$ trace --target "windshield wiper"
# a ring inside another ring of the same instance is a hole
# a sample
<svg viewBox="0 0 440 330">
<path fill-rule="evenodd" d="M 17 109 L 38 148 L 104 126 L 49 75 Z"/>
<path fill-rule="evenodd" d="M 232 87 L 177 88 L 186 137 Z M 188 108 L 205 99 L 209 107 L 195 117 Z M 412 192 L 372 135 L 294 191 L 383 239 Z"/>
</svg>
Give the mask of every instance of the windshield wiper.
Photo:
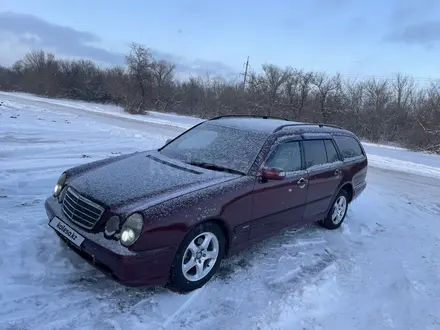
<svg viewBox="0 0 440 330">
<path fill-rule="evenodd" d="M 225 171 L 231 173 L 243 175 L 245 175 L 246 174 L 242 172 L 234 169 L 232 169 L 214 164 L 205 162 L 199 162 L 195 161 L 197 162 L 188 162 L 188 164 L 204 168 L 209 169 L 220 171 Z"/>
</svg>

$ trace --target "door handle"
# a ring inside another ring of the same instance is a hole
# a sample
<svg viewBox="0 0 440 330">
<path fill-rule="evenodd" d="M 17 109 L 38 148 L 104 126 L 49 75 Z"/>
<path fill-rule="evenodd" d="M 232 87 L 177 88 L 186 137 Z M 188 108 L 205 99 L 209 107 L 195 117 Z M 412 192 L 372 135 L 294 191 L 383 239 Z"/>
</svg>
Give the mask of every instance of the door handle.
<svg viewBox="0 0 440 330">
<path fill-rule="evenodd" d="M 302 178 L 298 180 L 297 183 L 300 188 L 304 188 L 308 181 L 307 179 Z"/>
</svg>

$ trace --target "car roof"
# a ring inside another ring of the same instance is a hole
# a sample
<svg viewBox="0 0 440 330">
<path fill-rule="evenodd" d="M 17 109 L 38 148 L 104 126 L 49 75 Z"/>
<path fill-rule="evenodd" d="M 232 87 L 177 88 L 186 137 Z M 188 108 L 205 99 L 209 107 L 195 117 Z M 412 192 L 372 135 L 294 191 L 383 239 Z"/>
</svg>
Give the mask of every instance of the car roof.
<svg viewBox="0 0 440 330">
<path fill-rule="evenodd" d="M 224 116 L 211 119 L 206 122 L 213 124 L 233 128 L 257 132 L 269 135 L 281 130 L 286 130 L 286 132 L 295 133 L 332 133 L 336 132 L 352 134 L 352 133 L 338 126 L 328 124 L 314 123 L 298 122 L 286 120 L 281 118 L 264 116 L 249 116 L 234 115 L 230 116 Z"/>
</svg>

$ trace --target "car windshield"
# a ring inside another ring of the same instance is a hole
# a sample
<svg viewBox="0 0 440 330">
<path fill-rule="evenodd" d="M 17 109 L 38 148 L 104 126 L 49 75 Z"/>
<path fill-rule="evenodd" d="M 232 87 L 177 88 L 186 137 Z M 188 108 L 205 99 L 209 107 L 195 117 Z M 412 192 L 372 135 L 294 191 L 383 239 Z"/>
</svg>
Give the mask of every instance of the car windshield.
<svg viewBox="0 0 440 330">
<path fill-rule="evenodd" d="M 235 128 L 231 128 L 208 123 L 204 123 L 187 132 L 160 150 L 161 154 L 171 158 L 178 159 L 186 163 L 221 170 L 230 170 L 247 174 L 267 138 L 265 134 Z"/>
</svg>

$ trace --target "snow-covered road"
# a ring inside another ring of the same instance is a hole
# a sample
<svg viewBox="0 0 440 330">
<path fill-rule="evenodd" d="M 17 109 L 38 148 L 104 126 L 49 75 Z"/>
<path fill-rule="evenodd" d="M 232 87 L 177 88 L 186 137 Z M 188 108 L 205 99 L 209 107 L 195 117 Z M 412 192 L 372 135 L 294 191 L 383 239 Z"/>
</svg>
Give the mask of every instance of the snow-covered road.
<svg viewBox="0 0 440 330">
<path fill-rule="evenodd" d="M 224 262 L 218 275 L 203 288 L 187 295 L 172 293 L 162 288 L 146 289 L 125 288 L 106 278 L 62 245 L 47 224 L 43 203 L 61 172 L 71 166 L 118 154 L 157 147 L 167 139 L 179 133 L 181 128 L 94 114 L 58 105 L 50 105 L 31 100 L 7 98 L 0 96 L 0 135 L 0 329 L 228 329 L 345 329 L 400 329 L 440 329 L 440 181 L 437 176 L 435 156 L 428 158 L 431 163 L 421 162 L 418 170 L 423 176 L 406 173 L 407 167 L 398 167 L 400 150 L 374 155 L 379 163 L 391 158 L 390 171 L 370 166 L 366 191 L 351 207 L 346 222 L 340 230 L 330 232 L 314 225 L 276 237 Z M 411 163 L 422 157 L 402 150 L 412 156 Z"/>
</svg>

